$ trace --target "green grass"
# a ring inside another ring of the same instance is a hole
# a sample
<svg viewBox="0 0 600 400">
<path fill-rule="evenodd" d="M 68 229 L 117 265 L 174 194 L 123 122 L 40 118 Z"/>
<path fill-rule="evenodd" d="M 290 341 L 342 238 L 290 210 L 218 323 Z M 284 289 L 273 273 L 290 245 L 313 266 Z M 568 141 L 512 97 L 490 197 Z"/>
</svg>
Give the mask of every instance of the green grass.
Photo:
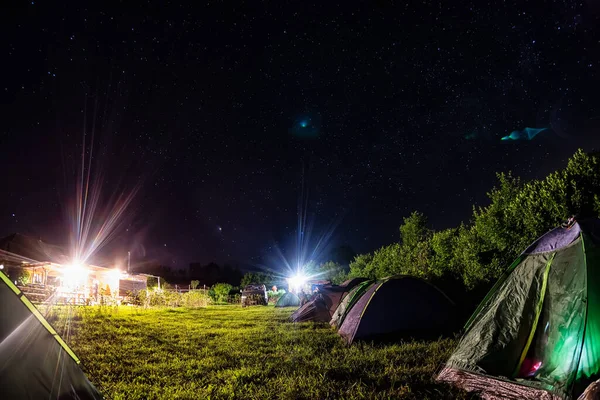
<svg viewBox="0 0 600 400">
<path fill-rule="evenodd" d="M 107 399 L 322 399 L 337 398 L 352 399 L 393 398 L 409 399 L 466 398 L 464 393 L 433 380 L 434 372 L 449 356 L 455 344 L 455 340 L 447 339 L 431 342 L 410 342 L 393 345 L 360 344 L 347 347 L 329 325 L 311 323 L 293 324 L 286 321 L 292 310 L 267 307 L 214 306 L 200 309 L 140 309 L 123 307 L 115 308 L 68 308 L 52 314 L 48 318 L 81 359 L 83 368 L 92 382 L 103 392 Z"/>
</svg>

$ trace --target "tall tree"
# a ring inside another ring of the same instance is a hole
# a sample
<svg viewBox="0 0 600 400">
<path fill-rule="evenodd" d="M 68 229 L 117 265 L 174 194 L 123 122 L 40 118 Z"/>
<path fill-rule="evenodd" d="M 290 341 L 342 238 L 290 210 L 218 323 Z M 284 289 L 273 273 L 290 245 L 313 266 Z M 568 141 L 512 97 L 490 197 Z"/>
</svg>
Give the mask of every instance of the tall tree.
<svg viewBox="0 0 600 400">
<path fill-rule="evenodd" d="M 409 217 L 405 217 L 403 223 L 400 227 L 400 233 L 401 243 L 408 246 L 412 246 L 427 238 L 431 232 L 426 226 L 427 222 L 427 218 L 420 212 L 414 211 Z"/>
</svg>

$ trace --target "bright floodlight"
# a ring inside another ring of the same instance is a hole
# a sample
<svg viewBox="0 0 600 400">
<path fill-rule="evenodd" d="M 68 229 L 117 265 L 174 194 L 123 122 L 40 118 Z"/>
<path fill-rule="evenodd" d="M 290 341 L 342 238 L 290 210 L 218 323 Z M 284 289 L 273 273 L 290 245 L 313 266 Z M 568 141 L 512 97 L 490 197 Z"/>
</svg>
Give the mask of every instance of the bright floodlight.
<svg viewBox="0 0 600 400">
<path fill-rule="evenodd" d="M 115 279 L 118 279 L 124 275 L 124 273 L 120 270 L 118 268 L 114 268 L 114 269 L 110 271 L 111 276 Z"/>
<path fill-rule="evenodd" d="M 74 262 L 73 264 L 69 265 L 62 271 L 63 277 L 63 284 L 68 287 L 75 287 L 85 283 L 89 272 L 82 264 L 78 262 Z"/>
<path fill-rule="evenodd" d="M 301 273 L 299 273 L 292 277 L 287 279 L 290 291 L 298 291 L 306 282 L 308 278 Z"/>
</svg>

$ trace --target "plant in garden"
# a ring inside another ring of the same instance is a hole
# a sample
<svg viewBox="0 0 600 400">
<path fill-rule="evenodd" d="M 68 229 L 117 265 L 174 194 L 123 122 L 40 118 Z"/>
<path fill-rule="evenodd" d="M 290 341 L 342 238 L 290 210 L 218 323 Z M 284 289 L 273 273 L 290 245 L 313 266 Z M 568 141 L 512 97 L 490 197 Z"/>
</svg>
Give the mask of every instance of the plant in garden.
<svg viewBox="0 0 600 400">
<path fill-rule="evenodd" d="M 233 286 L 227 283 L 216 283 L 211 289 L 208 293 L 212 293 L 211 299 L 215 302 L 220 303 L 226 303 L 228 299 L 229 294 L 233 287 Z"/>
</svg>

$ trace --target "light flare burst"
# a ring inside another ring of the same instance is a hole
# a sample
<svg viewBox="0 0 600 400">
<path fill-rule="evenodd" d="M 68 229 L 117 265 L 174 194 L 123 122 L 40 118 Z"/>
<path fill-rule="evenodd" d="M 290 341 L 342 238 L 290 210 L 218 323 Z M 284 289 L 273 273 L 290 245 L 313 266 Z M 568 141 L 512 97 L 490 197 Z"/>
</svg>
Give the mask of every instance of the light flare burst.
<svg viewBox="0 0 600 400">
<path fill-rule="evenodd" d="M 91 138 L 88 151 L 84 116 L 84 127 L 81 157 L 81 165 L 78 171 L 75 199 L 70 206 L 68 213 L 71 227 L 70 238 L 71 246 L 70 246 L 72 265 L 78 265 L 88 263 L 91 257 L 114 238 L 124 221 L 124 217 L 127 210 L 139 189 L 139 184 L 129 191 L 119 190 L 112 194 L 104 207 L 100 206 L 103 194 L 102 189 L 104 178 L 101 168 L 96 168 L 99 170 L 97 175 L 93 176 L 92 166 L 94 143 L 94 129 L 92 129 Z M 89 153 L 86 160 L 86 151 Z"/>
<path fill-rule="evenodd" d="M 285 271 L 280 278 L 285 278 L 291 287 L 300 287 L 306 282 L 312 280 L 317 280 L 324 277 L 325 272 L 319 272 L 315 271 L 319 259 L 321 259 L 324 253 L 331 246 L 331 239 L 342 218 L 341 216 L 336 216 L 332 222 L 318 236 L 316 240 L 313 239 L 314 218 L 309 218 L 308 212 L 309 196 L 308 185 L 305 184 L 305 172 L 303 166 L 302 173 L 302 177 L 297 206 L 297 216 L 296 249 L 293 263 L 291 263 L 278 246 L 274 246 L 278 257 L 277 264 L 285 266 Z"/>
</svg>

